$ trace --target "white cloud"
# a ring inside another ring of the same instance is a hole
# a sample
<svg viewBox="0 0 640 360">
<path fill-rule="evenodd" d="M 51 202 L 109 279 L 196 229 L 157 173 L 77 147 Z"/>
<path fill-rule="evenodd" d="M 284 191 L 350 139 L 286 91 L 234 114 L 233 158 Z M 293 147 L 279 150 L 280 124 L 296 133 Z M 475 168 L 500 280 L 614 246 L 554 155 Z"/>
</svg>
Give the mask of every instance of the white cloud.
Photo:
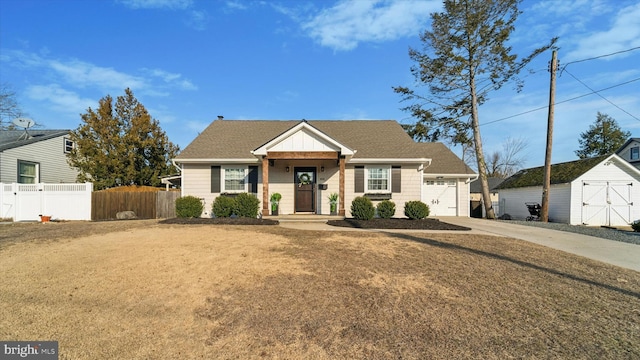
<svg viewBox="0 0 640 360">
<path fill-rule="evenodd" d="M 207 12 L 203 10 L 193 10 L 188 13 L 188 16 L 185 22 L 190 27 L 196 30 L 200 31 L 205 30 L 210 18 Z"/>
<path fill-rule="evenodd" d="M 103 67 L 76 59 L 59 59 L 47 58 L 37 54 L 20 51 L 5 50 L 0 60 L 10 65 L 31 71 L 42 71 L 40 78 L 50 78 L 57 83 L 65 83 L 77 88 L 86 89 L 84 88 L 96 89 L 103 93 L 107 93 L 115 91 L 121 91 L 125 88 L 130 88 L 135 91 L 141 91 L 152 96 L 169 96 L 168 89 L 191 90 L 198 90 L 197 86 L 188 79 L 184 78 L 182 74 L 169 72 L 161 69 L 150 69 L 144 68 L 133 74 L 126 73 L 109 67 Z"/>
<path fill-rule="evenodd" d="M 615 15 L 614 20 L 607 29 L 582 36 L 577 42 L 576 49 L 570 52 L 567 57 L 570 59 L 579 59 L 611 53 L 631 48 L 640 46 L 640 14 L 640 3 L 622 9 Z"/>
<path fill-rule="evenodd" d="M 168 72 L 160 69 L 143 69 L 148 75 L 162 79 L 165 83 L 176 86 L 184 90 L 197 90 L 198 88 L 191 81 L 187 79 L 183 79 L 181 74 L 173 73 Z"/>
<path fill-rule="evenodd" d="M 239 1 L 235 0 L 228 0 L 230 1 L 226 1 L 226 7 L 230 9 L 237 10 L 245 10 L 249 8 L 246 5 Z"/>
<path fill-rule="evenodd" d="M 187 9 L 192 5 L 193 1 L 191 0 L 121 0 L 120 2 L 126 6 L 133 9 L 168 9 L 172 10 L 177 9 Z"/>
<path fill-rule="evenodd" d="M 321 45 L 343 51 L 354 49 L 362 42 L 382 42 L 408 36 L 417 36 L 421 30 L 427 27 L 430 13 L 438 10 L 442 7 L 440 1 L 381 0 L 359 1 L 342 0 L 333 7 L 323 10 L 302 26 L 309 36 L 317 40 Z"/>
<path fill-rule="evenodd" d="M 148 85 L 143 78 L 117 71 L 111 68 L 102 67 L 74 59 L 74 60 L 65 61 L 53 60 L 47 61 L 47 65 L 61 76 L 65 81 L 81 88 L 89 86 L 108 89 L 117 89 L 130 88 L 135 89 L 144 88 Z"/>
<path fill-rule="evenodd" d="M 52 109 L 58 112 L 76 116 L 90 107 L 95 107 L 97 104 L 94 99 L 81 98 L 77 93 L 64 89 L 58 84 L 50 84 L 48 85 L 39 85 L 29 86 L 25 91 L 25 96 L 32 100 L 33 100 L 50 104 Z"/>
</svg>

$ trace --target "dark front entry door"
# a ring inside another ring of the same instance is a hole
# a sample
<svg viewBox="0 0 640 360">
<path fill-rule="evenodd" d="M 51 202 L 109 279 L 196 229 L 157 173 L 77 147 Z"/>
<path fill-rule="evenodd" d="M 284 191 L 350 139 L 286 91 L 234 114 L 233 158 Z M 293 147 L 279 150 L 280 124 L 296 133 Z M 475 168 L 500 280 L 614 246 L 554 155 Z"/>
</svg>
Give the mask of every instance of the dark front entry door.
<svg viewBox="0 0 640 360">
<path fill-rule="evenodd" d="M 316 168 L 308 168 L 296 167 L 294 170 L 295 198 L 295 212 L 315 212 L 315 192 L 316 172 Z"/>
</svg>

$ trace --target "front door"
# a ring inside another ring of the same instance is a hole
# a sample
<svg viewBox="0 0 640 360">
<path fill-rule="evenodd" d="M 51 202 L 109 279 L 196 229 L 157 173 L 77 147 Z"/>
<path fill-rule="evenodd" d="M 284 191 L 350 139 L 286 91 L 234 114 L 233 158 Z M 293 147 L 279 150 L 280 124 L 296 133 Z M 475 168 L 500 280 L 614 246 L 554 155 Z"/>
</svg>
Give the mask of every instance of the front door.
<svg viewBox="0 0 640 360">
<path fill-rule="evenodd" d="M 295 212 L 315 212 L 316 209 L 315 204 L 315 193 L 316 169 L 307 167 L 295 167 L 294 172 L 295 198 Z"/>
</svg>

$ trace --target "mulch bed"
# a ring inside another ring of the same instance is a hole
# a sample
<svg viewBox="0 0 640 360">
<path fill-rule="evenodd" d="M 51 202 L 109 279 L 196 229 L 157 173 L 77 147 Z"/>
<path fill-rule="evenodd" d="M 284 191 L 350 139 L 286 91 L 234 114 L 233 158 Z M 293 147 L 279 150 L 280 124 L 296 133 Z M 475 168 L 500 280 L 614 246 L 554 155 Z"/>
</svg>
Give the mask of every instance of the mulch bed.
<svg viewBox="0 0 640 360">
<path fill-rule="evenodd" d="M 333 226 L 370 229 L 403 229 L 426 230 L 456 230 L 465 231 L 472 230 L 469 228 L 451 224 L 434 219 L 411 220 L 404 218 L 397 218 L 385 219 L 377 218 L 369 220 L 357 220 L 352 218 L 348 218 L 343 220 L 330 220 L 326 223 Z"/>
<path fill-rule="evenodd" d="M 277 225 L 280 223 L 276 220 L 270 219 L 246 218 L 172 218 L 160 221 L 161 224 L 182 224 L 187 225 L 191 224 L 230 225 Z"/>
<path fill-rule="evenodd" d="M 444 230 L 465 231 L 472 230 L 469 228 L 451 224 L 430 218 L 419 220 L 412 220 L 404 218 L 397 218 L 385 219 L 377 218 L 369 220 L 358 220 L 351 218 L 347 218 L 343 220 L 331 220 L 327 221 L 328 225 L 339 227 L 370 229 L 398 229 L 421 230 Z M 161 224 L 173 224 L 188 225 L 192 224 L 217 225 L 279 225 L 278 220 L 269 219 L 247 218 L 173 218 L 160 221 Z"/>
</svg>

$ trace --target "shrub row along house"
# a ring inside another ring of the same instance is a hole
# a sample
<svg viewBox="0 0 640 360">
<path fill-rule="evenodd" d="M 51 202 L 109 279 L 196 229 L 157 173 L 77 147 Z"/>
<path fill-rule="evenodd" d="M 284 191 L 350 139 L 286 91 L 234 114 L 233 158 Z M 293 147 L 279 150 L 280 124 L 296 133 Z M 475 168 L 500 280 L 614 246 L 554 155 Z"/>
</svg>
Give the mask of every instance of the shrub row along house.
<svg viewBox="0 0 640 360">
<path fill-rule="evenodd" d="M 420 200 L 429 205 L 432 216 L 469 216 L 469 183 L 478 176 L 442 143 L 416 143 L 396 121 L 372 120 L 332 121 L 328 120 L 292 121 L 261 120 L 255 121 L 225 120 L 220 117 L 214 121 L 173 160 L 181 170 L 182 194 L 195 196 L 205 200 L 205 216 L 209 215 L 213 201 L 219 196 L 233 196 L 243 192 L 254 193 L 261 201 L 262 215 L 270 214 L 269 200 L 272 193 L 283 195 L 279 205 L 279 214 L 330 214 L 329 194 L 338 193 L 338 214 L 350 217 L 350 203 L 356 196 L 366 196 L 375 202 L 390 198 L 401 209 L 407 201 Z"/>
</svg>

